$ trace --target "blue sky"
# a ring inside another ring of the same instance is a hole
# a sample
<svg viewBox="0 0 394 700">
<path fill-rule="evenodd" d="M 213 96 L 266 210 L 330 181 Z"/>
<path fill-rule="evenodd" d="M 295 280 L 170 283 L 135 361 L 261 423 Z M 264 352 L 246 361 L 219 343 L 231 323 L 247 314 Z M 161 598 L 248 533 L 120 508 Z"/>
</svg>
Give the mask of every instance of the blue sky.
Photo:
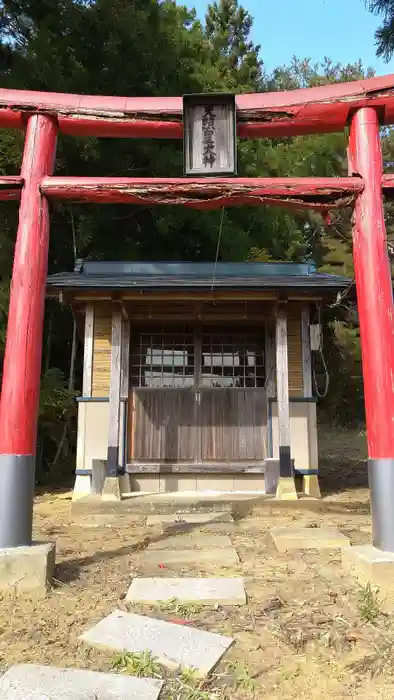
<svg viewBox="0 0 394 700">
<path fill-rule="evenodd" d="M 365 67 L 373 67 L 378 75 L 383 75 L 394 71 L 394 58 L 388 64 L 376 57 L 374 33 L 380 21 L 365 9 L 364 0 L 258 0 L 241 0 L 241 4 L 248 9 L 254 18 L 253 41 L 261 45 L 261 55 L 268 72 L 279 65 L 288 64 L 294 54 L 299 58 L 311 58 L 315 61 L 321 60 L 326 56 L 331 57 L 334 62 L 351 63 L 361 58 Z M 208 4 L 207 0 L 183 0 L 183 4 L 196 8 L 198 15 L 202 20 Z"/>
</svg>

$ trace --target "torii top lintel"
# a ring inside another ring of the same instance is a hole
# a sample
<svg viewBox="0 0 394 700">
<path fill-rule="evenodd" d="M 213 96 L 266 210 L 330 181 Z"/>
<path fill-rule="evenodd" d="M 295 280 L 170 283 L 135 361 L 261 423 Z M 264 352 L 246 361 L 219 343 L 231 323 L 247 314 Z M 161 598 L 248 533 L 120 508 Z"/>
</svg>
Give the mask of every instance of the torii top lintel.
<svg viewBox="0 0 394 700">
<path fill-rule="evenodd" d="M 61 132 L 75 136 L 121 137 L 134 138 L 183 138 L 182 109 L 182 97 L 139 97 L 99 96 L 0 89 L 0 128 L 24 128 L 27 117 L 33 113 L 49 113 L 55 115 Z M 380 122 L 386 125 L 394 123 L 394 73 L 386 76 L 351 82 L 328 85 L 291 91 L 244 94 L 236 96 L 238 137 L 245 138 L 291 136 L 306 134 L 335 132 L 343 129 L 356 109 L 367 106 L 378 109 Z"/>
</svg>

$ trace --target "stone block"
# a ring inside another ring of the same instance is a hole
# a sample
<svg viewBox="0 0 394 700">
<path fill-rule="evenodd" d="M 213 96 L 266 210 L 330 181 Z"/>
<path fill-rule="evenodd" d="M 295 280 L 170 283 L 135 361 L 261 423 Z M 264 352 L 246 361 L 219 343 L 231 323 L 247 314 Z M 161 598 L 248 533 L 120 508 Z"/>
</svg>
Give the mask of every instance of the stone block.
<svg viewBox="0 0 394 700">
<path fill-rule="evenodd" d="M 53 578 L 55 566 L 55 544 L 34 542 L 31 546 L 0 549 L 0 593 L 6 596 L 38 598 L 44 598 Z"/>
<path fill-rule="evenodd" d="M 155 619 L 116 610 L 88 631 L 82 635 L 82 640 L 91 645 L 115 650 L 119 652 L 142 653 L 147 650 L 163 665 L 169 668 L 193 668 L 203 677 L 209 674 L 233 642 L 231 638 L 187 626 L 179 625 Z"/>
<path fill-rule="evenodd" d="M 338 548 L 349 547 L 349 539 L 342 534 L 335 528 L 319 528 L 297 527 L 284 527 L 271 530 L 271 534 L 275 545 L 278 551 L 282 553 L 294 549 L 315 549 Z"/>
<path fill-rule="evenodd" d="M 22 664 L 13 666 L 0 678 L 0 700 L 136 700 L 156 700 L 159 696 L 163 683 L 158 680 L 139 678 L 122 675 L 96 672 L 88 670 L 65 669 L 48 666 Z"/>
<path fill-rule="evenodd" d="M 394 553 L 386 552 L 379 550 L 370 544 L 354 546 L 342 550 L 341 557 L 343 570 L 350 575 L 355 576 L 360 584 L 363 585 L 370 583 L 372 587 L 380 589 L 378 596 L 382 604 L 382 608 L 387 612 L 394 612 Z"/>
<path fill-rule="evenodd" d="M 121 493 L 119 477 L 117 476 L 107 476 L 104 482 L 101 494 L 101 499 L 104 501 L 121 501 Z"/>
<path fill-rule="evenodd" d="M 277 482 L 276 495 L 276 499 L 281 500 L 297 500 L 298 499 L 295 483 L 294 477 L 279 477 Z"/>
<path fill-rule="evenodd" d="M 239 564 L 239 559 L 234 547 L 227 547 L 222 549 L 211 549 L 201 550 L 197 552 L 194 549 L 165 551 L 145 549 L 137 558 L 137 565 L 141 567 L 146 567 L 163 565 L 168 567 L 175 566 L 191 566 L 197 571 L 206 565 L 215 565 L 218 567 L 233 567 Z"/>
<path fill-rule="evenodd" d="M 175 599 L 181 602 L 196 602 L 204 604 L 241 605 L 246 604 L 246 598 L 243 578 L 134 578 L 125 599 L 130 602 L 155 603 Z"/>
<path fill-rule="evenodd" d="M 206 535 L 199 533 L 187 533 L 166 537 L 160 540 L 150 543 L 148 547 L 148 551 L 157 550 L 194 550 L 192 551 L 203 549 L 203 550 L 215 548 L 231 548 L 232 544 L 228 535 Z"/>
</svg>

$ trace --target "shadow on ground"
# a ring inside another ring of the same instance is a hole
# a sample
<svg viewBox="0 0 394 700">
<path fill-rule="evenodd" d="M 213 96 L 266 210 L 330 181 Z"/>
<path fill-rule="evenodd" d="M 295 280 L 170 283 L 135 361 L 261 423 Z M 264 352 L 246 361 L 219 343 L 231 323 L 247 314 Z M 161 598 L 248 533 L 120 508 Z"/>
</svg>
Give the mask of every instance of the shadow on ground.
<svg viewBox="0 0 394 700">
<path fill-rule="evenodd" d="M 80 576 L 81 570 L 92 565 L 107 562 L 112 559 L 116 559 L 125 556 L 136 554 L 147 548 L 149 544 L 159 542 L 170 537 L 174 537 L 183 535 L 197 529 L 201 529 L 201 524 L 190 524 L 187 529 L 182 528 L 178 530 L 173 530 L 170 532 L 166 530 L 151 536 L 147 535 L 138 541 L 131 544 L 116 548 L 107 550 L 99 550 L 93 554 L 67 560 L 64 560 L 56 566 L 55 575 L 55 580 L 62 584 L 68 583 L 77 580 Z"/>
<path fill-rule="evenodd" d="M 318 434 L 319 444 L 319 457 L 320 487 L 323 495 L 339 494 L 344 491 L 368 488 L 367 457 L 366 435 L 364 431 L 345 430 L 340 428 L 330 428 L 320 425 Z"/>
</svg>

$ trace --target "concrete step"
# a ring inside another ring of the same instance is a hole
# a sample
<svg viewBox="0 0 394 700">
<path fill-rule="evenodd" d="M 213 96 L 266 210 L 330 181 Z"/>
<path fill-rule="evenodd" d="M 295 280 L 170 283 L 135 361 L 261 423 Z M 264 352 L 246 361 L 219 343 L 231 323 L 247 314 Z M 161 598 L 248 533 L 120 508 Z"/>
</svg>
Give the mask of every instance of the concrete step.
<svg viewBox="0 0 394 700">
<path fill-rule="evenodd" d="M 175 515 L 198 513 L 211 513 L 228 512 L 239 518 L 252 512 L 254 508 L 264 508 L 277 510 L 290 509 L 297 511 L 308 510 L 330 512 L 344 512 L 362 509 L 369 512 L 369 504 L 336 503 L 300 495 L 299 499 L 292 501 L 276 500 L 274 496 L 227 492 L 223 493 L 203 493 L 199 492 L 187 493 L 174 492 L 170 493 L 135 495 L 130 493 L 119 501 L 103 501 L 100 496 L 88 496 L 73 502 L 71 506 L 71 514 L 74 519 L 78 519 L 82 516 L 116 516 L 120 518 L 125 517 L 138 520 L 142 517 L 157 514 Z"/>
<path fill-rule="evenodd" d="M 267 498 L 271 500 L 271 496 L 259 496 L 247 494 L 230 493 L 195 493 L 191 494 L 173 493 L 134 495 L 125 496 L 121 501 L 103 501 L 100 496 L 88 496 L 73 502 L 71 508 L 72 515 L 101 514 L 124 514 L 129 513 L 134 516 L 143 515 L 224 512 L 230 513 L 243 506 L 248 506 L 256 504 L 262 499 Z"/>
</svg>

